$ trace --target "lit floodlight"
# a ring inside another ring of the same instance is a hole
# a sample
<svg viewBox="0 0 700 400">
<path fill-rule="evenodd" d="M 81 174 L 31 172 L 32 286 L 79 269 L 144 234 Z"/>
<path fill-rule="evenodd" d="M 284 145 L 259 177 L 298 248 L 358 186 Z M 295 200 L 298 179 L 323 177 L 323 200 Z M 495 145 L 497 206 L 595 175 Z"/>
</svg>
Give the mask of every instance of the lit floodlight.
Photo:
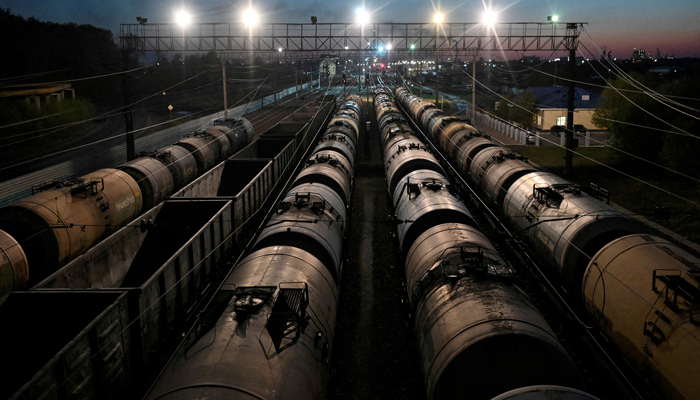
<svg viewBox="0 0 700 400">
<path fill-rule="evenodd" d="M 387 50 L 391 50 L 392 48 L 392 44 L 387 44 L 386 47 Z"/>
<path fill-rule="evenodd" d="M 439 24 L 443 22 L 444 18 L 444 16 L 440 13 L 436 13 L 434 16 L 434 22 L 438 23 Z"/>
<path fill-rule="evenodd" d="M 493 26 L 496 22 L 497 15 L 493 10 L 489 9 L 487 9 L 483 15 L 482 18 L 483 23 L 484 23 L 489 26 Z"/>
<path fill-rule="evenodd" d="M 369 23 L 369 14 L 364 8 L 360 7 L 356 9 L 357 18 L 357 22 L 361 25 L 365 25 Z"/>
<path fill-rule="evenodd" d="M 384 47 L 382 46 L 380 46 L 379 49 L 380 52 L 383 52 L 384 51 Z"/>
<path fill-rule="evenodd" d="M 547 18 L 549 22 L 557 22 L 559 19 L 560 18 L 556 15 L 552 15 L 554 16 L 548 16 Z"/>
<path fill-rule="evenodd" d="M 253 27 L 257 25 L 259 21 L 259 17 L 256 11 L 251 8 L 250 8 L 243 12 L 243 21 L 245 25 L 249 27 Z"/>
<path fill-rule="evenodd" d="M 348 46 L 345 46 L 344 49 L 347 50 L 348 50 Z"/>
<path fill-rule="evenodd" d="M 191 16 L 187 11 L 183 10 L 180 10 L 176 12 L 175 16 L 175 20 L 177 24 L 183 27 L 188 26 L 191 22 Z"/>
<path fill-rule="evenodd" d="M 410 46 L 410 47 L 412 50 L 415 49 L 415 45 L 413 42 Z"/>
<path fill-rule="evenodd" d="M 284 50 L 282 48 L 278 48 L 278 52 L 282 52 Z"/>
</svg>

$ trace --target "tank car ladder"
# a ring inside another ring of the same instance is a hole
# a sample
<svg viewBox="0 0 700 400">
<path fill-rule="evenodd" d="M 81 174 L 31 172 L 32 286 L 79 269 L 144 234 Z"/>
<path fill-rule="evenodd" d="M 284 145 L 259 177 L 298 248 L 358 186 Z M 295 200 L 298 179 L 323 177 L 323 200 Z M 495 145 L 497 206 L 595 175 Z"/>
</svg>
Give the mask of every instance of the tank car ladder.
<svg viewBox="0 0 700 400">
<path fill-rule="evenodd" d="M 279 353 L 289 346 L 293 345 L 299 338 L 303 330 L 306 317 L 306 309 L 309 303 L 308 292 L 308 284 L 305 282 L 281 282 L 279 285 L 279 291 L 271 311 L 268 315 L 266 329 L 275 347 L 275 350 Z M 286 338 L 289 342 L 282 346 L 282 343 Z"/>
</svg>

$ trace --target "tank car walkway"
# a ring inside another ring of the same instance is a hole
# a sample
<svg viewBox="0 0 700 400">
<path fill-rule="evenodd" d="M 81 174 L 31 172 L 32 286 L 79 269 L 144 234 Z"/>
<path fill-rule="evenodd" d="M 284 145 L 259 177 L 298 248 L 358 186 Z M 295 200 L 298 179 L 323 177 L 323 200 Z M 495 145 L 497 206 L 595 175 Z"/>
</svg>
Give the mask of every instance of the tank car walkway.
<svg viewBox="0 0 700 400">
<path fill-rule="evenodd" d="M 331 400 L 362 399 L 424 399 L 425 395 L 413 331 L 413 323 L 409 318 L 409 310 L 402 285 L 403 269 L 399 266 L 392 236 L 392 227 L 388 220 L 389 211 L 384 174 L 373 104 L 363 95 L 363 114 L 361 134 L 357 151 L 357 161 L 349 229 L 347 253 L 340 288 L 340 300 L 332 360 L 332 374 L 327 398 Z M 365 131 L 368 118 L 371 122 L 371 132 Z"/>
</svg>

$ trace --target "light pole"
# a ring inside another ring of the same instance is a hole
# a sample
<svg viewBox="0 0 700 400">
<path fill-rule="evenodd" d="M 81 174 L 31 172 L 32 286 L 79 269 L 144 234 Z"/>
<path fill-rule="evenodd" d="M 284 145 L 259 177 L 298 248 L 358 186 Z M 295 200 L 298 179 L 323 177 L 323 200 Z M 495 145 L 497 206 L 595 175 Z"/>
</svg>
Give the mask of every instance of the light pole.
<svg viewBox="0 0 700 400">
<path fill-rule="evenodd" d="M 434 17 L 435 27 L 434 49 L 435 51 L 435 102 L 436 108 L 439 104 L 439 96 L 437 86 L 438 88 L 438 72 L 439 58 L 437 46 L 437 42 L 439 33 L 439 27 L 443 20 L 443 15 L 437 12 Z"/>
<path fill-rule="evenodd" d="M 361 35 L 360 42 L 361 48 L 364 48 L 365 39 L 364 36 L 364 29 L 365 25 L 369 22 L 369 15 L 363 7 L 356 8 L 356 15 L 357 13 L 356 19 L 357 23 L 361 26 Z M 367 75 L 365 75 L 365 87 L 368 83 L 366 79 Z"/>
<path fill-rule="evenodd" d="M 489 34 L 491 29 L 493 29 L 496 22 L 496 13 L 489 8 L 488 7 L 482 17 L 482 23 L 486 26 L 487 34 Z M 476 116 L 475 112 L 476 94 L 476 53 L 473 60 L 472 77 L 472 122 Z M 477 51 L 482 50 L 481 35 L 478 41 L 478 46 Z"/>
</svg>

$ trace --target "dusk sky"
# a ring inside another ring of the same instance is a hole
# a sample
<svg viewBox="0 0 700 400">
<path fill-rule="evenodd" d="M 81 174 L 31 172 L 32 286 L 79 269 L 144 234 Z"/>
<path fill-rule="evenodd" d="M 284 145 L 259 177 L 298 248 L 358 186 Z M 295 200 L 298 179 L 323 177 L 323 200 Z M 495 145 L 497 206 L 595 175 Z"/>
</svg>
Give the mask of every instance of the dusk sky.
<svg viewBox="0 0 700 400">
<path fill-rule="evenodd" d="M 523 0 L 519 1 L 493 1 L 492 8 L 499 13 L 499 22 L 545 22 L 548 15 L 557 14 L 562 22 L 587 22 L 586 30 L 598 45 L 612 51 L 613 57 L 630 58 L 634 47 L 643 48 L 656 56 L 656 48 L 660 49 L 661 55 L 700 57 L 700 0 L 591 0 L 583 1 L 543 0 L 539 1 Z M 33 17 L 43 21 L 89 24 L 109 29 L 118 37 L 120 23 L 136 23 L 135 16 L 147 17 L 149 22 L 173 22 L 175 10 L 184 7 L 193 14 L 194 22 L 241 22 L 240 11 L 249 5 L 248 1 L 212 0 L 202 1 L 128 0 L 0 0 L 0 6 L 26 18 Z M 365 2 L 364 6 L 371 12 L 373 22 L 430 22 L 435 8 L 446 14 L 446 22 L 479 22 L 485 4 L 480 1 L 456 1 L 394 0 L 388 1 Z M 308 23 L 311 15 L 317 16 L 320 22 L 353 22 L 356 8 L 362 5 L 362 1 L 334 0 L 257 0 L 252 3 L 261 15 L 261 21 L 272 22 Z M 594 47 L 585 33 L 580 37 L 585 46 L 593 52 Z"/>
</svg>

